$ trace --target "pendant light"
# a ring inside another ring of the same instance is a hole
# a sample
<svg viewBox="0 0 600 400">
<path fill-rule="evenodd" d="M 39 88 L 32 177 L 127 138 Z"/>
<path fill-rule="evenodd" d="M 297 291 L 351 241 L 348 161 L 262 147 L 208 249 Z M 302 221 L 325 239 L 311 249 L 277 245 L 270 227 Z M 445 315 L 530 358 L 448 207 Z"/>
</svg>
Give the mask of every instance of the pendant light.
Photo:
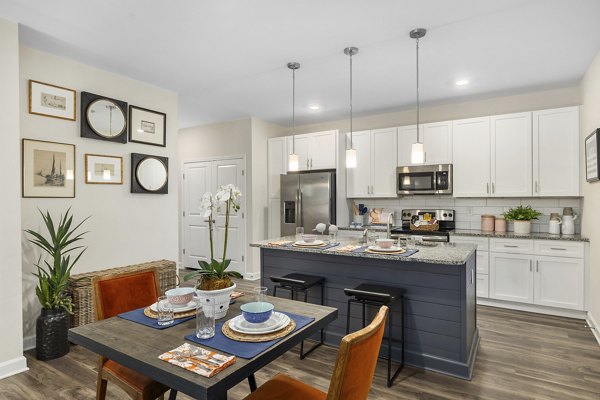
<svg viewBox="0 0 600 400">
<path fill-rule="evenodd" d="M 416 40 L 416 99 L 417 121 L 417 142 L 412 144 L 411 151 L 411 163 L 416 164 L 423 164 L 425 161 L 425 154 L 423 142 L 420 142 L 420 110 L 419 87 L 419 40 L 426 35 L 426 29 L 422 28 L 418 28 L 410 31 L 410 37 Z"/>
<path fill-rule="evenodd" d="M 344 49 L 344 53 L 349 56 L 350 74 L 350 148 L 346 150 L 346 168 L 356 168 L 357 164 L 357 153 L 353 146 L 353 127 L 352 123 L 353 119 L 353 106 L 352 102 L 353 96 L 353 89 L 352 85 L 353 81 L 352 72 L 352 56 L 358 53 L 358 48 L 354 47 L 348 47 Z"/>
<path fill-rule="evenodd" d="M 288 157 L 288 171 L 299 171 L 299 158 L 295 151 L 295 71 L 300 68 L 300 64 L 297 62 L 288 62 L 287 67 L 292 70 L 293 84 L 292 109 L 293 128 L 292 135 L 292 153 Z"/>
</svg>

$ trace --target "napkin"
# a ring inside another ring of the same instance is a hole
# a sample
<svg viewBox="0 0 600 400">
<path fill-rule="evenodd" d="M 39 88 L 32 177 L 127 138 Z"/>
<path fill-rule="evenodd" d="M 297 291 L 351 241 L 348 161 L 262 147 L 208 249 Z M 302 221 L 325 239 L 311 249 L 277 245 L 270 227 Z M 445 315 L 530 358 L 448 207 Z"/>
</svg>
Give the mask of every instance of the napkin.
<svg viewBox="0 0 600 400">
<path fill-rule="evenodd" d="M 209 378 L 235 363 L 237 357 L 233 356 L 227 356 L 199 347 L 187 343 L 184 344 L 159 356 L 160 359 L 205 377 Z"/>
</svg>

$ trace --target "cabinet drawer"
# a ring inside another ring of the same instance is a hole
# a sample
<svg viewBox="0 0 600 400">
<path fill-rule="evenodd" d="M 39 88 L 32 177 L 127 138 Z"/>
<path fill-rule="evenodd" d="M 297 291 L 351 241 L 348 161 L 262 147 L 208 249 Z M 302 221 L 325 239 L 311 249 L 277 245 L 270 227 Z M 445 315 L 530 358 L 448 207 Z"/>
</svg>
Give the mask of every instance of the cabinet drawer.
<svg viewBox="0 0 600 400">
<path fill-rule="evenodd" d="M 489 277 L 487 274 L 483 275 L 481 274 L 477 274 L 476 281 L 476 296 L 479 297 L 488 298 L 489 296 Z"/>
<path fill-rule="evenodd" d="M 476 264 L 476 270 L 477 274 L 488 274 L 489 272 L 489 253 L 485 251 L 479 251 L 478 249 L 477 253 Z"/>
<path fill-rule="evenodd" d="M 488 251 L 489 247 L 489 240 L 487 237 L 465 236 L 451 236 L 450 238 L 451 242 L 456 243 L 462 243 L 477 244 L 477 251 Z"/>
<path fill-rule="evenodd" d="M 559 257 L 582 258 L 584 257 L 584 243 L 582 242 L 559 241 L 551 240 L 536 240 L 534 246 L 536 255 L 552 256 Z"/>
<path fill-rule="evenodd" d="M 533 254 L 534 246 L 533 240 L 519 239 L 509 239 L 492 238 L 490 241 L 490 251 L 497 252 L 507 253 L 522 254 Z"/>
</svg>

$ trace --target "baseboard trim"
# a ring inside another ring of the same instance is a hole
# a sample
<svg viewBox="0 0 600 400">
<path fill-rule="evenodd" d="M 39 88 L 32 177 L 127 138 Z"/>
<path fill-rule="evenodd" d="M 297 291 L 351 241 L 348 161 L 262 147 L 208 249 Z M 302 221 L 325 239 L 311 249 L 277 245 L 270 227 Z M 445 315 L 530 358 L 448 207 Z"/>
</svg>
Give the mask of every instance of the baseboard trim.
<svg viewBox="0 0 600 400">
<path fill-rule="evenodd" d="M 23 356 L 19 356 L 19 357 L 0 363 L 0 380 L 19 373 L 24 372 L 28 370 L 26 358 Z"/>
<path fill-rule="evenodd" d="M 248 273 L 244 274 L 244 279 L 246 280 L 255 281 L 260 279 L 260 273 L 258 272 L 254 272 L 256 273 Z"/>
<path fill-rule="evenodd" d="M 488 306 L 515 310 L 536 313 L 541 314 L 558 316 L 577 319 L 586 320 L 587 314 L 585 311 L 562 309 L 543 306 L 518 303 L 500 300 L 483 298 L 477 298 L 477 305 Z"/>
<path fill-rule="evenodd" d="M 600 343 L 600 333 L 598 330 L 598 325 L 596 321 L 591 312 L 588 312 L 587 316 L 586 321 L 589 327 L 597 341 L 599 345 Z"/>
<path fill-rule="evenodd" d="M 32 335 L 24 337 L 23 342 L 23 350 L 25 351 L 33 349 L 36 347 L 36 335 Z"/>
</svg>

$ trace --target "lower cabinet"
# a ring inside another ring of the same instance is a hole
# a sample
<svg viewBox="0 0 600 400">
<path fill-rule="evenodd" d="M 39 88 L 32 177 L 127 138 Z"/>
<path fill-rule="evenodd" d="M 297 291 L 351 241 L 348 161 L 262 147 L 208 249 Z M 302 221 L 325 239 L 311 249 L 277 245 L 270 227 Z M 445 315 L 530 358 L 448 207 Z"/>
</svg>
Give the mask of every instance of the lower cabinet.
<svg viewBox="0 0 600 400">
<path fill-rule="evenodd" d="M 482 298 L 488 298 L 489 296 L 489 277 L 487 274 L 483 274 L 477 273 L 476 280 L 476 296 Z"/>
<path fill-rule="evenodd" d="M 535 261 L 534 294 L 534 303 L 541 305 L 579 310 L 584 310 L 584 260 L 582 259 L 540 256 L 536 256 Z"/>
<path fill-rule="evenodd" d="M 533 267 L 533 256 L 520 254 L 498 253 L 490 252 L 490 298 L 530 304 L 534 302 Z"/>
</svg>

